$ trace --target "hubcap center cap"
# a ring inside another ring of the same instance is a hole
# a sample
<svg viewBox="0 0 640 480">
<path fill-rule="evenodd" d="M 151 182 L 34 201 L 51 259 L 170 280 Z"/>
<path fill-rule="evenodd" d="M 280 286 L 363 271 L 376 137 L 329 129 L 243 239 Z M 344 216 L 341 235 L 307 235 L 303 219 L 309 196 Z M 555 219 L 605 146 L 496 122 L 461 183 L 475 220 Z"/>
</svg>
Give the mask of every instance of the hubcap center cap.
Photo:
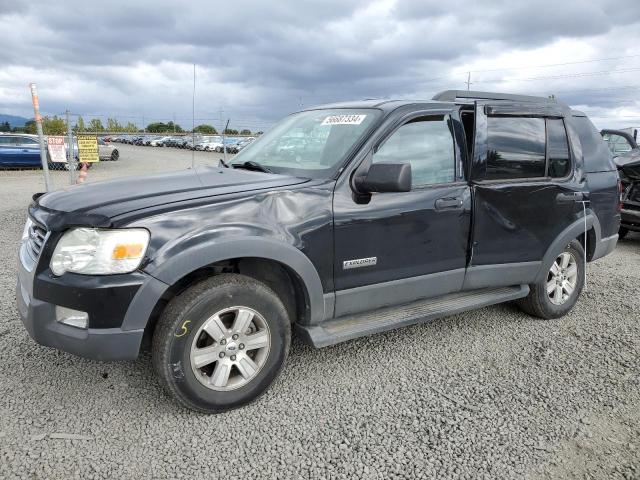
<svg viewBox="0 0 640 480">
<path fill-rule="evenodd" d="M 239 350 L 238 345 L 235 341 L 231 341 L 226 344 L 225 348 L 226 352 L 228 355 L 232 355 L 236 354 Z"/>
</svg>

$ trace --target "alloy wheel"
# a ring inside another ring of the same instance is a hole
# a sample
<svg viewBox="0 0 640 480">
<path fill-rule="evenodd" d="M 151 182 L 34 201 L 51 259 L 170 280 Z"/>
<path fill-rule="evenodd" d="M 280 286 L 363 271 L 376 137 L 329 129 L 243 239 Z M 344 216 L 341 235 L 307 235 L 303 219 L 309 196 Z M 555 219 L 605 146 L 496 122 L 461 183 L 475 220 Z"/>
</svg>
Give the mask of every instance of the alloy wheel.
<svg viewBox="0 0 640 480">
<path fill-rule="evenodd" d="M 264 365 L 268 357 L 271 345 L 270 331 L 266 320 L 256 311 L 248 307 L 240 306 L 224 309 L 214 314 L 206 320 L 196 333 L 190 351 L 190 359 L 193 372 L 201 384 L 210 389 L 220 391 L 227 391 L 239 388 L 253 380 Z"/>
<path fill-rule="evenodd" d="M 576 288 L 578 279 L 578 268 L 577 261 L 571 252 L 563 252 L 557 257 L 550 270 L 547 277 L 547 293 L 551 302 L 556 305 L 562 305 L 572 296 Z"/>
</svg>

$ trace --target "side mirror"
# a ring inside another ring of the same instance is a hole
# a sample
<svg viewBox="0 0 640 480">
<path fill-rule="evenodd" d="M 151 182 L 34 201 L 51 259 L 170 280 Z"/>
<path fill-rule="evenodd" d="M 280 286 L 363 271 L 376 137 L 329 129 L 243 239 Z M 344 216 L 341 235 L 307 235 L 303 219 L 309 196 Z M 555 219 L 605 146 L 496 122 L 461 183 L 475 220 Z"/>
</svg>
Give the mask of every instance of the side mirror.
<svg viewBox="0 0 640 480">
<path fill-rule="evenodd" d="M 355 187 L 362 193 L 368 193 L 407 192 L 411 191 L 412 176 L 411 171 L 411 165 L 408 163 L 386 163 L 383 162 L 371 164 L 369 169 L 365 175 L 354 178 Z"/>
</svg>

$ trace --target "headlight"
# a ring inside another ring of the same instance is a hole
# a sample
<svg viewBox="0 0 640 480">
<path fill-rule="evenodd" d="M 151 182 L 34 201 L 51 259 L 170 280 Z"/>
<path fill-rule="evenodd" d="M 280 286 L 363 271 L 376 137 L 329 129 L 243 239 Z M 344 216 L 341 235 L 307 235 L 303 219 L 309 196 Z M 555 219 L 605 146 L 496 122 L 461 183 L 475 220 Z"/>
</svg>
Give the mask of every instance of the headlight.
<svg viewBox="0 0 640 480">
<path fill-rule="evenodd" d="M 75 228 L 65 233 L 56 245 L 50 264 L 51 269 L 54 274 L 59 276 L 66 272 L 70 272 L 82 274 L 107 274 L 128 273 L 137 269 L 145 255 L 149 240 L 149 232 L 144 229 L 109 229 Z"/>
</svg>

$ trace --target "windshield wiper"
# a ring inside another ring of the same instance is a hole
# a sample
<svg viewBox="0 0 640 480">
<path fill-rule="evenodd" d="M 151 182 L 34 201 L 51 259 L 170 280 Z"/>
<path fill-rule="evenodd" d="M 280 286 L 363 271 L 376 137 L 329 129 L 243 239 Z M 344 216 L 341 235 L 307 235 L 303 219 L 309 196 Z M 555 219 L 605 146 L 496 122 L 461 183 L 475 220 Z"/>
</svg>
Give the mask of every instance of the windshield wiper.
<svg viewBox="0 0 640 480">
<path fill-rule="evenodd" d="M 246 161 L 243 163 L 233 163 L 232 166 L 234 168 L 244 169 L 252 171 L 257 171 L 267 173 L 274 173 L 272 170 L 254 161 Z"/>
</svg>

